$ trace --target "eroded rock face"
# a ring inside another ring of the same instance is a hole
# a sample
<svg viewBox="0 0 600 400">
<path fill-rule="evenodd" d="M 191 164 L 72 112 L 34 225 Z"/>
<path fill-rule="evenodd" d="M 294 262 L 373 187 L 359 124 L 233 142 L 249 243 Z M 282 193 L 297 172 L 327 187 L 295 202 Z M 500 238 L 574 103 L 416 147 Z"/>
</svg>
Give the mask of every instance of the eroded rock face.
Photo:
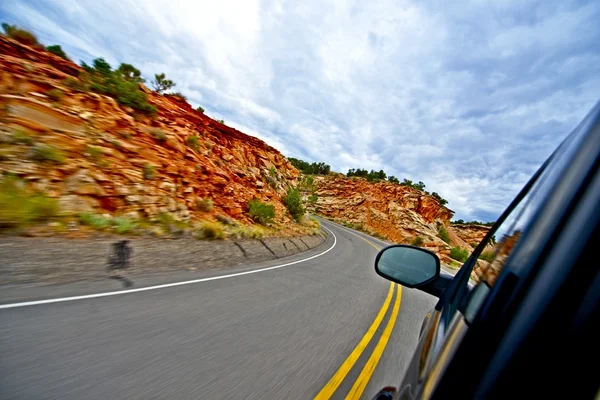
<svg viewBox="0 0 600 400">
<path fill-rule="evenodd" d="M 450 246 L 439 237 L 438 233 L 439 227 L 447 227 L 453 214 L 451 210 L 441 205 L 432 197 L 420 191 L 407 187 L 386 182 L 370 183 L 360 178 L 349 178 L 339 175 L 315 176 L 316 192 L 318 197 L 315 207 L 315 211 L 327 217 L 346 221 L 362 227 L 369 231 L 376 232 L 397 243 L 410 243 L 417 237 L 421 237 L 423 241 L 423 246 L 431 249 L 444 256 L 449 252 Z"/>
<path fill-rule="evenodd" d="M 145 217 L 153 217 L 162 212 L 170 212 L 180 219 L 199 219 L 221 214 L 247 222 L 247 202 L 254 198 L 272 203 L 281 222 L 291 221 L 282 199 L 287 185 L 296 185 L 298 172 L 279 152 L 262 141 L 222 124 L 195 110 L 184 100 L 174 96 L 160 95 L 142 87 L 148 94 L 149 102 L 158 108 L 156 119 L 134 113 L 130 108 L 121 106 L 112 98 L 94 93 L 72 89 L 64 79 L 77 80 L 82 69 L 75 64 L 42 50 L 29 47 L 0 36 L 0 141 L 3 147 L 0 159 L 0 171 L 17 175 L 36 188 L 42 188 L 47 195 L 59 199 L 64 212 L 88 211 Z M 32 152 L 36 145 L 52 146 L 62 154 L 64 162 L 51 162 L 32 158 Z M 210 198 L 214 205 L 210 212 L 197 211 L 195 205 L 199 198 Z M 47 95 L 52 88 L 64 93 L 59 101 L 53 100 Z M 30 143 L 14 140 L 17 130 L 31 138 Z M 269 176 L 275 168 L 275 177 Z"/>
<path fill-rule="evenodd" d="M 480 243 L 489 231 L 491 227 L 480 225 L 472 225 L 452 224 L 451 227 L 452 231 L 463 241 L 468 244 L 472 247 L 474 247 Z"/>
</svg>

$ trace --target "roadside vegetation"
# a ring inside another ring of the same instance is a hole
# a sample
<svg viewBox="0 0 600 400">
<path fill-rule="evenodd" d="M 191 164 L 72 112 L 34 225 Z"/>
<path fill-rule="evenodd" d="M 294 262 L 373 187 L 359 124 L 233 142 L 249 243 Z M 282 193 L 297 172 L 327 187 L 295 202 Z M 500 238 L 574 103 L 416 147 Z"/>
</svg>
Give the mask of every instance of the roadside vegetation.
<svg viewBox="0 0 600 400">
<path fill-rule="evenodd" d="M 17 178 L 9 176 L 5 176 L 0 183 L 0 229 L 22 228 L 35 223 L 41 223 L 50 221 L 58 215 L 59 208 L 56 199 L 48 197 L 42 192 L 28 190 L 25 183 Z"/>
<path fill-rule="evenodd" d="M 248 204 L 249 211 L 249 215 L 252 220 L 261 224 L 266 225 L 272 221 L 275 216 L 275 210 L 273 205 L 266 203 L 261 202 L 256 199 L 252 199 Z"/>
<path fill-rule="evenodd" d="M 495 257 L 495 252 L 493 251 L 483 251 L 478 258 L 488 262 L 492 262 Z"/>
<path fill-rule="evenodd" d="M 452 247 L 450 251 L 449 256 L 454 259 L 460 262 L 462 262 L 466 261 L 469 255 L 469 251 L 467 249 L 463 249 L 459 247 Z"/>
<path fill-rule="evenodd" d="M 213 208 L 213 202 L 211 199 L 205 198 L 201 198 L 196 201 L 195 205 L 195 209 L 198 211 L 205 212 L 210 212 Z"/>
<path fill-rule="evenodd" d="M 424 244 L 424 240 L 421 236 L 417 236 L 412 240 L 411 245 L 420 247 L 421 246 Z"/>
<path fill-rule="evenodd" d="M 293 218 L 298 222 L 299 222 L 304 215 L 305 211 L 302 201 L 300 193 L 296 188 L 288 188 L 286 195 L 283 200 Z"/>
<path fill-rule="evenodd" d="M 443 227 L 439 228 L 438 233 L 439 237 L 445 242 L 449 244 L 450 242 L 450 237 L 448 232 L 445 227 L 441 226 Z"/>
</svg>

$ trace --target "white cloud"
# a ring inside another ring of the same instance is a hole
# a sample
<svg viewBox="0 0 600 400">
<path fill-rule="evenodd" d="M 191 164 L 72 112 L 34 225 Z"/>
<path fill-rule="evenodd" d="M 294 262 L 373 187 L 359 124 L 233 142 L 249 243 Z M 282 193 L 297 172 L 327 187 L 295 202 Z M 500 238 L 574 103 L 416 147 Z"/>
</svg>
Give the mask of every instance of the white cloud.
<svg viewBox="0 0 600 400">
<path fill-rule="evenodd" d="M 445 4 L 434 1 L 382 0 L 367 2 L 355 0 L 317 1 L 256 0 L 186 1 L 143 1 L 126 0 L 86 3 L 85 7 L 75 0 L 10 0 L 0 4 L 1 19 L 33 29 L 45 43 L 60 43 L 74 59 L 106 58 L 110 63 L 129 62 L 141 69 L 145 77 L 164 71 L 194 105 L 201 104 L 208 114 L 266 141 L 287 155 L 331 164 L 335 171 L 350 168 L 383 169 L 397 177 L 426 182 L 427 188 L 447 198 L 460 219 L 493 218 L 501 212 L 525 181 L 593 105 L 600 91 L 600 81 L 592 67 L 600 62 L 600 50 L 595 40 L 600 34 L 600 4 L 558 1 L 462 1 Z"/>
</svg>

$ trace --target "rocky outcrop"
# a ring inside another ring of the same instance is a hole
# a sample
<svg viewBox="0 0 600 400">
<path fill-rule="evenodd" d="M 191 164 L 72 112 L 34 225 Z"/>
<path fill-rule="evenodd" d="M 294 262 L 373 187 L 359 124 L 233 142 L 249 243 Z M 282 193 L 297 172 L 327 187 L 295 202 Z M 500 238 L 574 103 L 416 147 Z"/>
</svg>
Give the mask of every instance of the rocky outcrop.
<svg viewBox="0 0 600 400">
<path fill-rule="evenodd" d="M 345 221 L 369 231 L 380 234 L 390 240 L 399 243 L 412 243 L 418 236 L 424 240 L 422 245 L 435 251 L 446 259 L 450 249 L 449 245 L 440 238 L 438 232 L 441 227 L 447 227 L 454 212 L 442 205 L 434 198 L 416 189 L 387 182 L 371 183 L 361 178 L 348 178 L 341 175 L 315 176 L 316 193 L 318 197 L 313 211 L 329 218 Z"/>
<path fill-rule="evenodd" d="M 481 242 L 489 231 L 491 227 L 487 226 L 479 225 L 453 224 L 451 226 L 451 231 L 461 240 L 466 244 L 473 248 Z"/>
<path fill-rule="evenodd" d="M 275 205 L 278 223 L 287 223 L 292 220 L 281 200 L 286 188 L 297 183 L 298 172 L 281 153 L 260 140 L 222 124 L 195 110 L 184 100 L 178 97 L 158 94 L 142 87 L 148 94 L 149 102 L 159 109 L 155 118 L 134 113 L 132 109 L 118 104 L 113 98 L 75 88 L 69 81 L 76 81 L 81 68 L 75 64 L 40 49 L 28 47 L 0 36 L 0 171 L 18 176 L 34 188 L 58 199 L 64 212 L 92 211 L 150 219 L 161 213 L 169 213 L 179 220 L 214 218 L 219 213 L 243 222 L 250 222 L 247 212 L 248 201 L 255 198 Z M 195 206 L 200 199 L 210 199 L 213 203 L 211 211 Z M 35 154 L 50 150 L 60 154 L 47 160 Z"/>
</svg>

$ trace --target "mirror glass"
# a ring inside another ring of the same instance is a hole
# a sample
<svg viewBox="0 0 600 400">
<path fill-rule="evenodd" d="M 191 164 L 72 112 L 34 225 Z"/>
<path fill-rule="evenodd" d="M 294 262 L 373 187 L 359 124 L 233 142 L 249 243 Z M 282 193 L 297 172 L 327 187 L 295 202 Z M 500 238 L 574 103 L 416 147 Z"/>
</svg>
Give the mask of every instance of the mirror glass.
<svg viewBox="0 0 600 400">
<path fill-rule="evenodd" d="M 417 286 L 426 282 L 436 277 L 439 273 L 439 259 L 433 254 L 427 251 L 417 248 L 397 246 L 399 247 L 389 247 L 382 250 L 376 262 L 376 268 L 379 273 L 385 277 L 396 281 L 404 285 L 411 287 Z"/>
</svg>

